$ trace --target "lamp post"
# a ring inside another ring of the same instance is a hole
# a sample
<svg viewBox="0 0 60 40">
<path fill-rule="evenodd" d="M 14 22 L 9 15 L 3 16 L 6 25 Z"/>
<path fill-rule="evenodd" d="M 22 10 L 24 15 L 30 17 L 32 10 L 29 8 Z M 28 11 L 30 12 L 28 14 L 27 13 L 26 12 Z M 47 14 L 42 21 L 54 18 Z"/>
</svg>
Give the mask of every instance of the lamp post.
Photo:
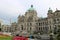
<svg viewBox="0 0 60 40">
<path fill-rule="evenodd" d="M 50 40 L 51 40 L 55 39 L 53 37 L 53 33 L 51 33 L 50 36 Z"/>
</svg>

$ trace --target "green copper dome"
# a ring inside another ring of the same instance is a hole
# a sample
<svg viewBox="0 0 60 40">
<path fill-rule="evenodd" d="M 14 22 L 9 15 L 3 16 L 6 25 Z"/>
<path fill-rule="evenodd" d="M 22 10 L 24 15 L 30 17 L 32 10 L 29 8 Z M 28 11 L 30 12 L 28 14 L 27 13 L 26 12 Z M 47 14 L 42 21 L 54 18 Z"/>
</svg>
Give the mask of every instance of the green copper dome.
<svg viewBox="0 0 60 40">
<path fill-rule="evenodd" d="M 53 12 L 51 8 L 49 8 L 48 12 L 51 13 Z"/>
<path fill-rule="evenodd" d="M 27 10 L 30 11 L 34 10 L 33 5 L 30 6 L 32 7 Z"/>
</svg>

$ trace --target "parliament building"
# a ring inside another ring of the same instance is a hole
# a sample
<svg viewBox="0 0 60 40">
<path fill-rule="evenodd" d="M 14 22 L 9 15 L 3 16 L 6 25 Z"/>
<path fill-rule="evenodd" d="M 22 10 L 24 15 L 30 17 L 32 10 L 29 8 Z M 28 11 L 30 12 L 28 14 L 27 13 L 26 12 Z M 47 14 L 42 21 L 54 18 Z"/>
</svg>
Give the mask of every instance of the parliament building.
<svg viewBox="0 0 60 40">
<path fill-rule="evenodd" d="M 60 10 L 57 9 L 54 13 L 53 10 L 51 10 L 50 7 L 47 13 L 47 17 L 46 18 L 41 18 L 37 16 L 37 13 L 36 10 L 33 8 L 33 5 L 31 5 L 31 8 L 28 9 L 25 13 L 24 15 L 20 15 L 18 16 L 18 20 L 17 23 L 16 23 L 15 24 L 13 23 L 13 26 L 12 27 L 13 27 L 12 30 L 14 30 L 14 32 L 15 34 L 20 34 L 20 35 L 23 35 L 23 34 L 37 34 L 37 33 L 40 33 L 40 34 L 49 34 L 50 31 L 54 32 L 54 28 L 58 28 L 58 26 L 60 25 Z M 14 27 L 13 26 L 14 26 Z"/>
</svg>

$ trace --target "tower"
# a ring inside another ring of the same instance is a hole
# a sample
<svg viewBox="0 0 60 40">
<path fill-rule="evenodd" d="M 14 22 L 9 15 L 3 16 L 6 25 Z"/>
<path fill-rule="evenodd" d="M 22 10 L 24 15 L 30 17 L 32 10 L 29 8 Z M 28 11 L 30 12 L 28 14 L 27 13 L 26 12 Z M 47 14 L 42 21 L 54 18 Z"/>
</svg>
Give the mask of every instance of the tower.
<svg viewBox="0 0 60 40">
<path fill-rule="evenodd" d="M 32 4 L 31 7 L 26 11 L 25 16 L 27 20 L 29 18 L 31 20 L 36 20 L 37 18 L 37 13 L 33 6 Z"/>
<path fill-rule="evenodd" d="M 48 12 L 48 16 L 49 18 L 53 16 L 53 12 L 51 8 L 49 8 Z"/>
</svg>

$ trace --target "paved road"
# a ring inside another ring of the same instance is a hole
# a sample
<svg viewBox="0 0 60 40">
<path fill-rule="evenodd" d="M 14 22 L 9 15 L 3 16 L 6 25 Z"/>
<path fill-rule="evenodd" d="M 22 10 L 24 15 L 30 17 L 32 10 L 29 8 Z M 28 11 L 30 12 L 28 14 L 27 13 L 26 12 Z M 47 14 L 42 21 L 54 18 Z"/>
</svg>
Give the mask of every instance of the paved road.
<svg viewBox="0 0 60 40">
<path fill-rule="evenodd" d="M 50 36 L 49 38 L 49 35 L 41 35 L 41 39 L 44 40 L 49 40 Z"/>
<path fill-rule="evenodd" d="M 36 39 L 38 38 L 30 39 L 29 37 L 29 40 L 49 40 L 49 35 L 40 35 L 41 37 L 41 39 Z"/>
<path fill-rule="evenodd" d="M 50 40 L 48 39 L 28 39 L 31 40 Z"/>
</svg>

